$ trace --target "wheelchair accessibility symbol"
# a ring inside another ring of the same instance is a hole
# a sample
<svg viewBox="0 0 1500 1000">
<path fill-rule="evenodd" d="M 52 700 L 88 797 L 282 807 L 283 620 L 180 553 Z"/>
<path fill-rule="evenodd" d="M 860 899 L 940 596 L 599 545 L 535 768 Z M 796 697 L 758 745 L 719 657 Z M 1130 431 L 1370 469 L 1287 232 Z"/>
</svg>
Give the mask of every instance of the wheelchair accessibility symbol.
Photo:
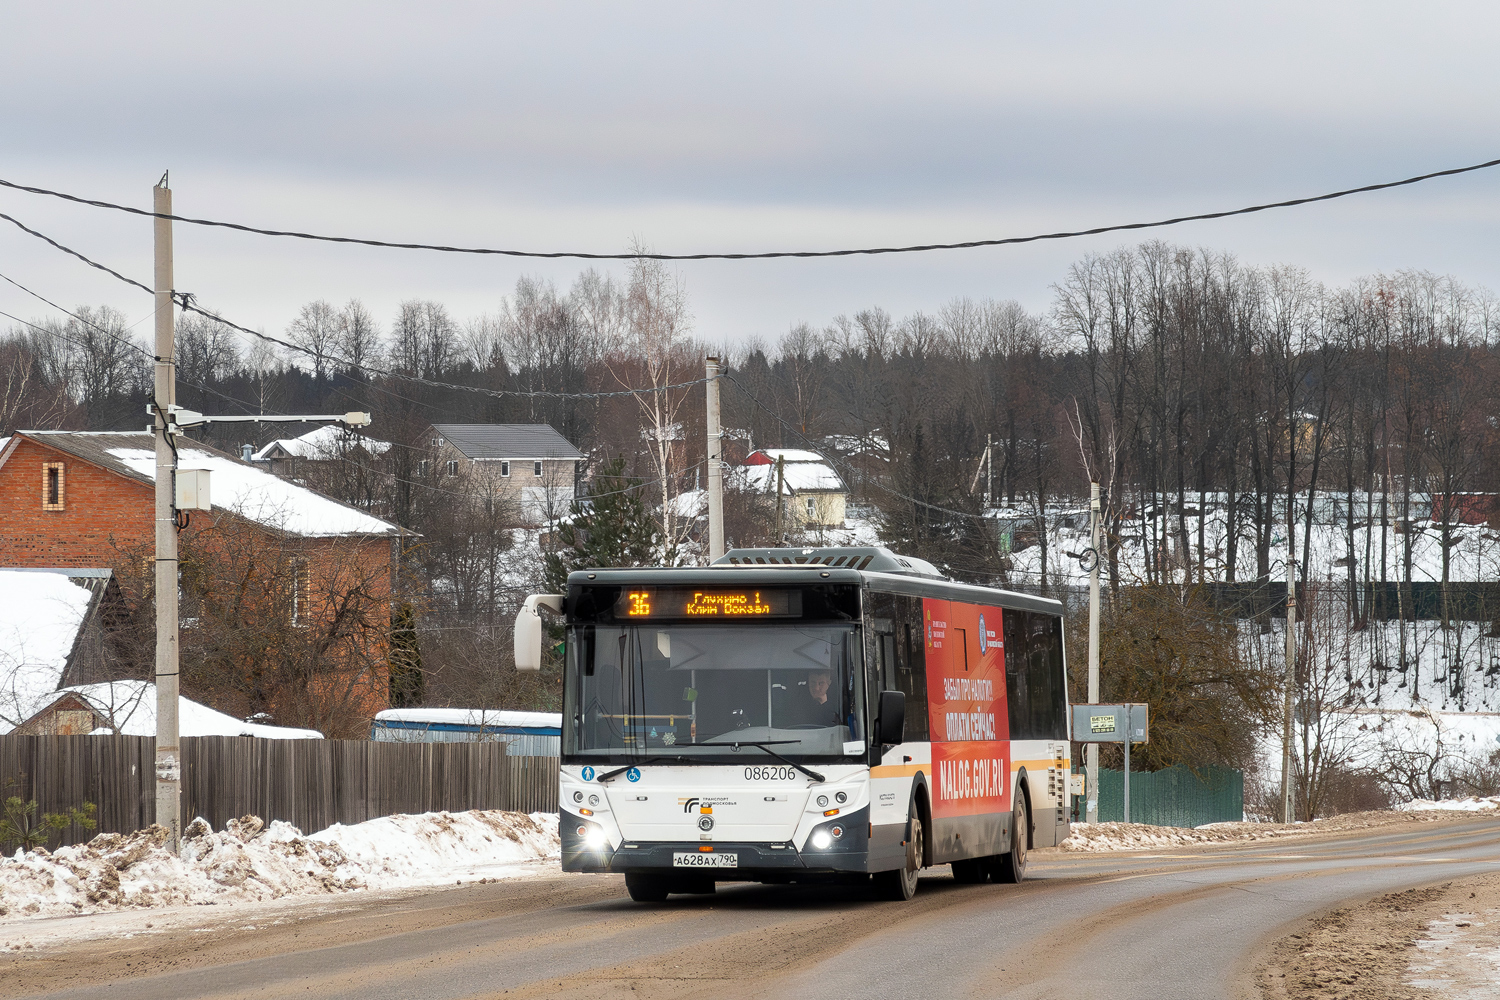
<svg viewBox="0 0 1500 1000">
<path fill-rule="evenodd" d="M 631 782 L 635 782 L 639 781 L 641 774 L 638 768 L 632 766 L 626 773 L 627 779 Z"/>
<path fill-rule="evenodd" d="M 595 776 L 595 769 L 591 766 L 586 766 L 582 769 L 581 776 L 585 781 L 592 781 Z"/>
</svg>

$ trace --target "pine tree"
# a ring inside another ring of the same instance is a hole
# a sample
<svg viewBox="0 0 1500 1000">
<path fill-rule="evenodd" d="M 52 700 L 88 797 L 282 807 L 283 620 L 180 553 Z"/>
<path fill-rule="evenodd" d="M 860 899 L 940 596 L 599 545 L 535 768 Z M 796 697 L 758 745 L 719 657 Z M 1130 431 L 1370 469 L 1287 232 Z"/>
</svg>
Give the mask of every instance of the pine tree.
<svg viewBox="0 0 1500 1000">
<path fill-rule="evenodd" d="M 571 520 L 558 530 L 559 550 L 545 556 L 545 578 L 549 592 L 565 592 L 568 574 L 573 570 L 594 567 L 628 567 L 645 565 L 654 561 L 658 543 L 655 520 L 650 516 L 643 498 L 643 481 L 625 474 L 624 458 L 618 457 L 605 466 L 595 478 L 593 495 L 572 505 Z"/>
</svg>

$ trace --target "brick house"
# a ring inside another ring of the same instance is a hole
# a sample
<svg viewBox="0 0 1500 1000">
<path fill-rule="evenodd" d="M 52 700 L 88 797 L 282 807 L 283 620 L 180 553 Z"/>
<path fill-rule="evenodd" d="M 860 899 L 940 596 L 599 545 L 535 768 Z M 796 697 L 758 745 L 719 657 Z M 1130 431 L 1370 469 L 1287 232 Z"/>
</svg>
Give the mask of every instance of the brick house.
<svg viewBox="0 0 1500 1000">
<path fill-rule="evenodd" d="M 195 633 L 206 647 L 216 644 L 214 628 L 251 643 L 255 653 L 229 648 L 203 655 L 201 683 L 217 682 L 219 674 L 234 674 L 244 703 L 214 706 L 241 716 L 264 710 L 311 728 L 352 731 L 387 706 L 390 603 L 403 529 L 200 443 L 179 438 L 180 468 L 209 470 L 213 511 L 193 511 L 181 535 L 184 671 Z M 154 435 L 144 432 L 18 431 L 0 444 L 0 567 L 110 567 L 123 587 L 148 607 L 153 577 Z M 292 707 L 286 676 L 264 677 L 258 672 L 279 653 L 288 663 L 299 657 L 311 664 L 295 683 L 301 699 Z"/>
<path fill-rule="evenodd" d="M 422 474 L 438 478 L 465 476 L 472 485 L 515 503 L 524 523 L 538 525 L 567 513 L 574 499 L 585 456 L 561 434 L 548 424 L 431 424 L 420 443 L 433 457 L 424 462 Z"/>
</svg>

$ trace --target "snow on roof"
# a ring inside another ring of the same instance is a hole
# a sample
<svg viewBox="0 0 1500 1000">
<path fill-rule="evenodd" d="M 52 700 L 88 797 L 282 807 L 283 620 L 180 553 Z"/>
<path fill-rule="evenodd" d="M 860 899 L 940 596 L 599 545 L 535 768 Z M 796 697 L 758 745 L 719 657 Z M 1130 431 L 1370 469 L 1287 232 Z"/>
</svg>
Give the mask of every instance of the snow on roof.
<svg viewBox="0 0 1500 1000">
<path fill-rule="evenodd" d="M 210 469 L 210 495 L 214 507 L 227 509 L 252 521 L 306 537 L 395 534 L 400 530 L 396 526 L 305 488 L 233 459 L 182 443 L 179 447 L 179 460 L 181 469 Z M 154 481 L 155 475 L 155 451 L 135 448 L 106 448 L 107 453 L 132 471 Z"/>
<path fill-rule="evenodd" d="M 704 489 L 686 491 L 674 497 L 672 503 L 674 516 L 684 518 L 694 518 L 705 515 L 707 511 L 708 492 Z"/>
<path fill-rule="evenodd" d="M 383 710 L 376 715 L 376 723 L 391 722 L 516 728 L 559 729 L 561 725 L 561 713 L 455 708 L 405 708 Z"/>
<path fill-rule="evenodd" d="M 807 492 L 844 492 L 845 487 L 836 472 L 829 465 L 819 462 L 783 463 L 783 490 L 788 494 Z M 741 468 L 747 488 L 759 492 L 775 492 L 776 474 L 776 465 L 752 465 Z"/>
<path fill-rule="evenodd" d="M 278 447 L 285 453 L 297 457 L 315 460 L 336 460 L 355 448 L 361 448 L 371 455 L 382 455 L 390 449 L 391 443 L 362 436 L 336 425 L 325 425 L 294 438 L 273 440 L 254 454 L 255 460 L 266 460 Z"/>
<path fill-rule="evenodd" d="M 751 465 L 768 463 L 773 465 L 779 457 L 784 464 L 803 463 L 823 463 L 827 460 L 820 454 L 809 450 L 764 448 L 757 450 L 747 457 L 746 463 Z"/>
<path fill-rule="evenodd" d="M 143 681 L 117 681 L 64 688 L 49 699 L 48 704 L 64 692 L 73 693 L 87 701 L 102 715 L 112 720 L 120 735 L 155 736 L 157 720 L 157 696 L 155 683 Z M 276 739 L 323 739 L 322 733 L 312 730 L 245 722 L 181 696 L 179 700 L 179 735 L 185 737 L 212 736 L 245 736 Z M 110 734 L 112 729 L 102 727 L 96 734 Z"/>
<path fill-rule="evenodd" d="M 0 733 L 8 732 L 52 701 L 78 634 L 85 619 L 94 594 L 61 574 L 0 570 Z"/>
</svg>

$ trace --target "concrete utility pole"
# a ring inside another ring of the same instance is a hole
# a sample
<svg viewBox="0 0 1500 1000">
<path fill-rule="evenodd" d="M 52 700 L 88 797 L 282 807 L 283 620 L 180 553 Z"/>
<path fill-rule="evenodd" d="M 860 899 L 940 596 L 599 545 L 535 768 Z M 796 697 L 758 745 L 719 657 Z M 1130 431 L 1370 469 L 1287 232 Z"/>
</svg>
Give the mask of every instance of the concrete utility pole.
<svg viewBox="0 0 1500 1000">
<path fill-rule="evenodd" d="M 776 462 L 776 497 L 775 520 L 775 538 L 774 545 L 779 546 L 783 544 L 783 499 L 782 495 L 784 479 L 784 456 L 778 455 Z"/>
<path fill-rule="evenodd" d="M 1296 569 L 1293 502 L 1294 494 L 1289 483 L 1287 511 L 1287 599 L 1285 691 L 1283 713 L 1283 760 L 1282 773 L 1283 801 L 1282 818 L 1285 823 L 1294 823 L 1295 798 L 1293 782 L 1294 718 L 1294 694 L 1296 678 L 1296 648 L 1295 633 L 1297 606 L 1295 590 L 1297 573 Z"/>
<path fill-rule="evenodd" d="M 987 440 L 985 454 L 986 476 L 985 506 L 989 507 L 993 501 L 992 434 L 987 434 Z"/>
<path fill-rule="evenodd" d="M 706 432 L 708 487 L 709 556 L 710 563 L 725 555 L 725 539 L 723 513 L 722 454 L 722 436 L 720 424 L 720 398 L 717 380 L 720 370 L 718 357 L 706 358 L 707 423 Z"/>
<path fill-rule="evenodd" d="M 1091 704 L 1098 704 L 1100 696 L 1100 536 L 1101 504 L 1099 483 L 1091 481 L 1090 506 L 1090 546 L 1094 554 L 1090 575 L 1089 593 L 1090 607 L 1088 653 L 1088 699 Z M 1086 821 L 1091 824 L 1098 823 L 1098 745 L 1090 741 L 1086 749 Z M 1127 748 L 1129 734 L 1127 725 Z"/>
<path fill-rule="evenodd" d="M 156 466 L 155 487 L 155 570 L 157 731 L 155 744 L 156 822 L 168 830 L 167 849 L 176 854 L 180 833 L 180 778 L 178 670 L 178 540 L 174 492 L 177 461 L 170 417 L 175 398 L 172 223 L 161 216 L 172 214 L 171 194 L 166 173 L 153 189 L 154 225 L 155 347 L 153 398 Z"/>
</svg>

